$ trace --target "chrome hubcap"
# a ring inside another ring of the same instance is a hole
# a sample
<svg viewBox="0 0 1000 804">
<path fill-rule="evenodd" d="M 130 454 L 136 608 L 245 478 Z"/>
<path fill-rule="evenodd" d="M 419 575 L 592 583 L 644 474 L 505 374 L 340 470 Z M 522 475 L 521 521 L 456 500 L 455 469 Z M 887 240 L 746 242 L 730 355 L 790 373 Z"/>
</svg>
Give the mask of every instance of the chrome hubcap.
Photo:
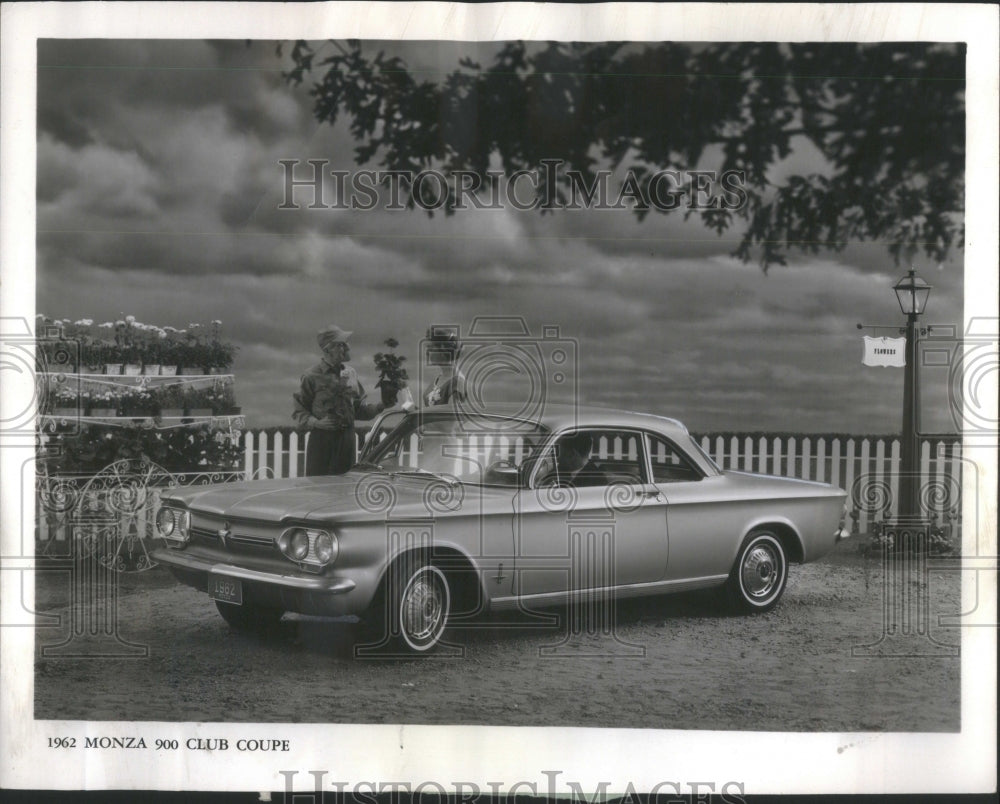
<svg viewBox="0 0 1000 804">
<path fill-rule="evenodd" d="M 401 610 L 403 630 L 414 642 L 423 642 L 434 638 L 442 625 L 445 607 L 444 592 L 435 576 L 427 573 L 412 581 L 402 602 Z"/>
<path fill-rule="evenodd" d="M 773 548 L 765 544 L 758 544 L 748 551 L 744 558 L 741 573 L 742 584 L 748 595 L 754 598 L 766 598 L 774 589 L 779 581 L 780 561 Z"/>
</svg>

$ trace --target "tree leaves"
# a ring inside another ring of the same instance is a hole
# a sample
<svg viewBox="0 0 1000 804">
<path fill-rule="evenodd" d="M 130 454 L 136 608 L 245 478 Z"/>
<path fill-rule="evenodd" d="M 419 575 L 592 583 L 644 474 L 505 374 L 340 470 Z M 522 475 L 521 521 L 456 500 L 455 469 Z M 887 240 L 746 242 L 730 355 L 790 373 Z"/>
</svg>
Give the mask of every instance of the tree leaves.
<svg viewBox="0 0 1000 804">
<path fill-rule="evenodd" d="M 569 170 L 591 180 L 598 169 L 631 169 L 642 190 L 651 170 L 694 170 L 715 159 L 714 170 L 744 172 L 746 201 L 736 209 L 685 209 L 721 235 L 741 222 L 742 234 L 733 254 L 745 261 L 758 259 L 763 268 L 784 263 L 790 250 L 814 253 L 860 241 L 881 241 L 897 262 L 920 252 L 937 262 L 962 245 L 964 202 L 964 45 L 931 43 L 722 43 L 705 45 L 615 43 L 504 43 L 487 66 L 465 57 L 454 70 L 433 80 L 415 75 L 402 60 L 351 41 L 333 44 L 335 53 L 319 62 L 322 73 L 310 88 L 317 120 L 333 124 L 346 112 L 359 164 L 374 162 L 384 169 L 416 173 L 431 166 L 447 174 L 471 170 L 484 181 L 494 159 L 507 172 L 538 169 L 543 160 L 564 160 L 556 194 L 563 199 L 570 186 Z M 295 42 L 286 79 L 295 87 L 313 73 L 315 52 L 307 42 Z M 786 161 L 809 145 L 818 156 L 809 170 L 791 170 L 803 159 Z M 446 213 L 455 209 L 455 190 L 449 186 Z M 638 203 L 633 210 L 641 219 L 652 210 Z M 399 182 L 411 208 L 410 182 Z"/>
</svg>

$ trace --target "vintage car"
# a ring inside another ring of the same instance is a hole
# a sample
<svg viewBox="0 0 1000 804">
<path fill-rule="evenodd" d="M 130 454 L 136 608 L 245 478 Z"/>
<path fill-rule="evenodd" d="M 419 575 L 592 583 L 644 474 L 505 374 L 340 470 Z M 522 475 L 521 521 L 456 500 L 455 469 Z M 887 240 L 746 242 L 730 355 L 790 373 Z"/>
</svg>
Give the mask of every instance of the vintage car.
<svg viewBox="0 0 1000 804">
<path fill-rule="evenodd" d="M 388 412 L 373 424 L 357 465 L 348 474 L 214 485 L 166 492 L 156 525 L 164 544 L 153 555 L 183 582 L 209 595 L 232 628 L 252 628 L 276 623 L 285 612 L 332 616 L 357 615 L 372 625 L 380 643 L 422 653 L 438 644 L 446 627 L 479 622 L 491 610 L 516 607 L 526 612 L 557 604 L 666 593 L 719 586 L 742 612 L 764 612 L 776 605 L 785 588 L 789 564 L 816 560 L 830 551 L 841 537 L 845 492 L 827 484 L 720 469 L 679 422 L 654 415 L 589 408 L 550 406 L 540 415 L 506 412 L 468 412 L 454 407 Z"/>
</svg>

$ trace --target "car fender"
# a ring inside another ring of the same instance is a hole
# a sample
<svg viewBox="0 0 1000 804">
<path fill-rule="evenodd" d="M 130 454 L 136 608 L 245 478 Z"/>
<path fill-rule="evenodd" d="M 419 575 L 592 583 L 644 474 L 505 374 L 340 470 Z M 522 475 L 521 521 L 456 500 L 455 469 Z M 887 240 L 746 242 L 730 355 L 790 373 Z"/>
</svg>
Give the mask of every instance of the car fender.
<svg viewBox="0 0 1000 804">
<path fill-rule="evenodd" d="M 434 563 L 447 573 L 449 567 L 469 566 L 475 573 L 475 582 L 479 589 L 483 606 L 489 606 L 490 598 L 488 587 L 485 581 L 485 576 L 480 565 L 465 548 L 451 541 L 441 542 L 434 541 L 433 548 L 435 558 Z M 379 574 L 375 588 L 375 596 L 381 593 L 384 588 L 389 570 L 393 563 L 408 554 L 426 551 L 426 547 L 415 546 L 402 549 L 387 558 Z"/>
<path fill-rule="evenodd" d="M 788 550 L 789 555 L 787 557 L 789 562 L 795 562 L 802 561 L 801 557 L 805 555 L 805 545 L 800 530 L 791 520 L 784 516 L 771 514 L 767 515 L 762 514 L 754 518 L 747 523 L 736 547 L 736 551 L 732 557 L 733 562 L 741 547 L 750 533 L 759 528 L 779 528 L 785 533 L 778 533 L 779 536 L 786 536 L 794 540 L 797 547 L 796 551 Z"/>
</svg>

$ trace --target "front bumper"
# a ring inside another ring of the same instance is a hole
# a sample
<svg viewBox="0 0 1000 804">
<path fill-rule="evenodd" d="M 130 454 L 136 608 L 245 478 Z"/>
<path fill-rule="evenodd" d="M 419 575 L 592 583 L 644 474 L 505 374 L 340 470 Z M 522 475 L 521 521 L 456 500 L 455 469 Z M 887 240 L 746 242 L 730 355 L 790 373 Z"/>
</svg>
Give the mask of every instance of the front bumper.
<svg viewBox="0 0 1000 804">
<path fill-rule="evenodd" d="M 207 593 L 210 575 L 217 575 L 240 580 L 243 587 L 244 600 L 257 604 L 305 614 L 340 616 L 363 613 L 369 601 L 358 601 L 356 582 L 348 578 L 324 576 L 306 576 L 262 571 L 216 561 L 168 548 L 158 548 L 151 553 L 152 559 L 168 567 L 179 581 Z"/>
</svg>

